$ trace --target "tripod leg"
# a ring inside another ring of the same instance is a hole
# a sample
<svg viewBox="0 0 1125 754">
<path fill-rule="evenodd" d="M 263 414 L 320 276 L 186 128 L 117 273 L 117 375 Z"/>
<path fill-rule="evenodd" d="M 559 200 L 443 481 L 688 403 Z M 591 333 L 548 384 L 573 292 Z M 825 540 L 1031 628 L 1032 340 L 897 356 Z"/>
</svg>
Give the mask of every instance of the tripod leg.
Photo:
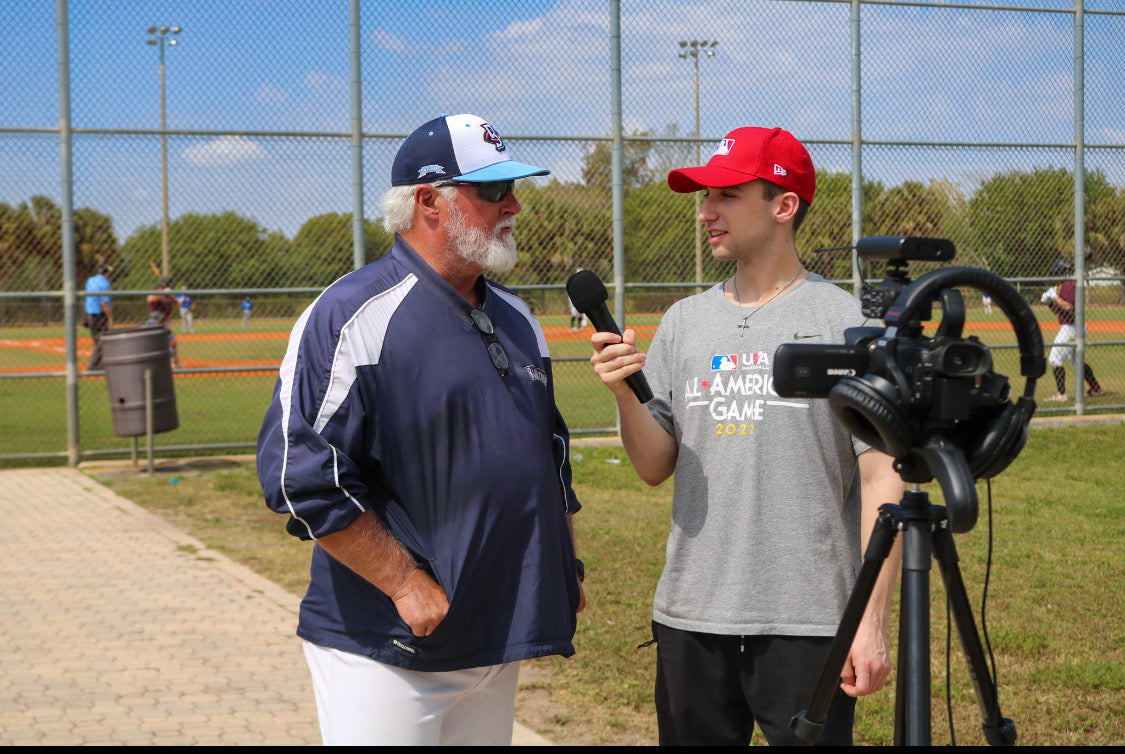
<svg viewBox="0 0 1125 754">
<path fill-rule="evenodd" d="M 928 519 L 916 518 L 908 520 L 904 535 L 901 596 L 900 601 L 899 669 L 900 685 L 896 695 L 896 712 L 895 745 L 928 746 L 931 741 L 930 722 L 929 585 L 932 551 Z"/>
<path fill-rule="evenodd" d="M 999 705 L 997 690 L 992 680 L 958 565 L 958 558 L 952 534 L 947 528 L 939 528 L 933 534 L 934 550 L 962 647 L 965 654 L 983 720 L 982 728 L 989 745 L 1011 745 L 1015 743 L 1017 736 L 1013 721 L 1002 717 Z"/>
<path fill-rule="evenodd" d="M 875 525 L 857 578 L 808 709 L 800 712 L 791 719 L 790 727 L 800 739 L 810 743 L 817 741 L 823 732 L 829 707 L 839 685 L 842 669 L 882 567 L 892 548 L 897 531 L 894 517 L 891 512 L 896 506 L 883 505 L 880 509 L 881 513 Z"/>
</svg>

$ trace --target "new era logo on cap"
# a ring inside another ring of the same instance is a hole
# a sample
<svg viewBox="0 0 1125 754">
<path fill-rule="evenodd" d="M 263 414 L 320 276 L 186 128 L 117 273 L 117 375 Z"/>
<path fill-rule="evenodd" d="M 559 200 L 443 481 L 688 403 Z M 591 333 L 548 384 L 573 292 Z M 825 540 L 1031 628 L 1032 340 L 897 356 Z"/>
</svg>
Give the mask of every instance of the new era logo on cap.
<svg viewBox="0 0 1125 754">
<path fill-rule="evenodd" d="M 391 185 L 396 186 L 433 182 L 444 179 L 455 179 L 466 182 L 485 182 L 511 180 L 536 175 L 549 175 L 549 170 L 513 161 L 507 146 L 494 126 L 475 115 L 460 114 L 437 118 L 422 125 L 407 138 L 397 153 L 392 166 Z"/>
<path fill-rule="evenodd" d="M 791 133 L 779 128 L 744 127 L 731 132 L 723 139 L 706 165 L 672 170 L 668 176 L 668 185 L 676 192 L 687 193 L 709 188 L 719 188 L 739 185 L 757 179 L 764 179 L 794 193 L 811 205 L 815 192 L 815 172 L 809 152 Z"/>
</svg>

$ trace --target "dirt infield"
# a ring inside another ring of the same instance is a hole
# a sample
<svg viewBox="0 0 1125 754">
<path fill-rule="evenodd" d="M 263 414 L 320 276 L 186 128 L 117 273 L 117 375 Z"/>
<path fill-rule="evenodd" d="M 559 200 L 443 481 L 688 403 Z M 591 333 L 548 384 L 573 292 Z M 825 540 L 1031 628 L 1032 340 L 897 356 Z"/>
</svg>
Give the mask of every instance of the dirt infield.
<svg viewBox="0 0 1125 754">
<path fill-rule="evenodd" d="M 237 332 L 181 334 L 176 336 L 180 344 L 232 341 L 272 341 L 289 339 L 289 331 L 268 332 Z M 65 356 L 65 337 L 49 338 L 0 338 L 0 355 L 6 349 L 30 351 L 60 356 Z M 202 359 L 182 358 L 185 368 L 216 368 L 280 366 L 280 359 Z M 573 341 L 588 340 L 593 330 L 589 326 L 577 332 L 562 324 L 543 328 L 548 341 Z M 1088 333 L 1125 333 L 1125 321 L 1120 320 L 1088 321 Z M 966 322 L 964 332 L 1010 330 L 1012 325 L 1006 321 Z M 15 367 L 0 364 L 0 374 L 38 373 L 62 369 L 65 365 L 61 363 L 49 366 Z M 79 362 L 88 361 L 93 341 L 87 336 L 81 336 L 76 340 Z M 1042 321 L 1040 325 L 1047 343 L 1060 326 L 1056 322 Z M 638 325 L 632 327 L 641 338 L 651 338 L 656 330 L 656 325 Z M 79 372 L 86 371 L 85 363 L 80 363 Z"/>
<path fill-rule="evenodd" d="M 237 332 L 180 334 L 175 337 L 179 344 L 211 342 L 268 341 L 287 340 L 290 333 L 286 331 L 271 332 Z M 65 356 L 65 337 L 31 339 L 0 338 L 0 354 L 5 349 L 18 349 L 61 356 Z M 272 366 L 280 366 L 280 359 L 194 359 L 185 356 L 182 360 L 186 368 Z M 593 330 L 588 327 L 575 332 L 566 326 L 549 326 L 543 328 L 548 341 L 588 340 Z M 80 362 L 88 361 L 93 344 L 90 336 L 80 336 L 77 340 L 77 354 Z M 0 366 L 0 373 L 36 373 L 64 367 L 61 363 L 55 367 L 16 367 Z M 632 328 L 642 337 L 650 337 L 655 333 L 656 325 L 640 325 Z M 87 369 L 84 363 L 79 363 L 79 371 L 83 373 Z"/>
</svg>

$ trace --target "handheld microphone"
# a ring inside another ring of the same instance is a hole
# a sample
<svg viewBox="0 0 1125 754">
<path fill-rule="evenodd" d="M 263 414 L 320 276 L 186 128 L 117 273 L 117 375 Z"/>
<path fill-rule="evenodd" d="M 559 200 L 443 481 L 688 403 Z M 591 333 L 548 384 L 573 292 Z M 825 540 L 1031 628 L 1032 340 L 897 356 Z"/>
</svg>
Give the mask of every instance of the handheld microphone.
<svg viewBox="0 0 1125 754">
<path fill-rule="evenodd" d="M 620 336 L 621 332 L 609 311 L 606 303 L 608 296 L 605 286 L 596 274 L 589 270 L 578 270 L 567 282 L 566 289 L 571 301 L 577 310 L 585 315 L 599 332 L 609 332 Z M 652 399 L 653 394 L 645 378 L 640 371 L 626 377 L 626 382 L 642 405 Z"/>
</svg>

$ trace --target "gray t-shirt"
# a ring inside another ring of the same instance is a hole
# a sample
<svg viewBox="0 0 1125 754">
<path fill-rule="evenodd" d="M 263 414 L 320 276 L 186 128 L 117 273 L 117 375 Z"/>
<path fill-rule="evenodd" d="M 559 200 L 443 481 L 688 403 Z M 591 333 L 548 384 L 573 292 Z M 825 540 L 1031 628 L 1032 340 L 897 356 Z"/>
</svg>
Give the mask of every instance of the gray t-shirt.
<svg viewBox="0 0 1125 754">
<path fill-rule="evenodd" d="M 866 324 L 857 299 L 818 275 L 812 274 L 776 299 L 758 308 L 741 308 L 726 300 L 720 285 L 675 303 L 665 314 L 649 350 L 645 373 L 655 395 L 648 405 L 653 415 L 677 439 L 679 450 L 674 480 L 672 527 L 667 546 L 666 565 L 656 591 L 653 615 L 657 622 L 678 629 L 729 635 L 834 636 L 860 563 L 857 455 L 868 448 L 836 422 L 826 399 L 780 398 L 772 389 L 772 362 L 777 347 L 786 342 L 843 344 L 845 328 Z"/>
</svg>

